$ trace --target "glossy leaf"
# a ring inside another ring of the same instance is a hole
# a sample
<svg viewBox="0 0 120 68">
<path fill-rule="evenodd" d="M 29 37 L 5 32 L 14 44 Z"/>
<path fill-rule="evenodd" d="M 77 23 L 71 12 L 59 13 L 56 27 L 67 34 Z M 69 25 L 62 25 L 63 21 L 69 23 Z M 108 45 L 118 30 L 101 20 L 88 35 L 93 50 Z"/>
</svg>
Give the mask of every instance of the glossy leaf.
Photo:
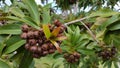
<svg viewBox="0 0 120 68">
<path fill-rule="evenodd" d="M 14 51 L 20 47 L 24 44 L 25 44 L 26 41 L 25 40 L 21 40 L 17 42 L 16 42 L 12 45 L 10 45 L 10 46 L 6 48 L 4 52 L 5 54 L 10 53 Z"/>
<path fill-rule="evenodd" d="M 0 34 L 20 34 L 21 32 L 20 25 L 16 24 L 6 24 L 8 25 L 1 26 L 0 29 Z"/>
<path fill-rule="evenodd" d="M 120 25 L 119 21 L 115 23 L 111 25 L 110 25 L 108 29 L 112 31 L 117 30 L 119 30 L 120 29 Z"/>
<path fill-rule="evenodd" d="M 27 10 L 28 10 L 31 16 L 37 25 L 39 26 L 40 22 L 39 16 L 40 14 L 39 13 L 37 3 L 36 5 L 35 0 L 23 0 L 23 1 L 26 5 L 27 6 Z"/>
<path fill-rule="evenodd" d="M 49 39 L 51 35 L 51 33 L 48 25 L 47 24 L 43 24 L 43 27 L 42 25 L 44 33 L 47 39 Z"/>
</svg>

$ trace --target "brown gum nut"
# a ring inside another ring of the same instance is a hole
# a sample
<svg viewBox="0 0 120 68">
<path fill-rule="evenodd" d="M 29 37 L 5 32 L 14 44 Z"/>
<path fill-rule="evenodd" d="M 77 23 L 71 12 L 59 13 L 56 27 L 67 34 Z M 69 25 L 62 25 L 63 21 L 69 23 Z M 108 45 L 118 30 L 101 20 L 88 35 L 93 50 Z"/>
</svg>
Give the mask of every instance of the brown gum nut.
<svg viewBox="0 0 120 68">
<path fill-rule="evenodd" d="M 40 55 L 36 53 L 34 53 L 31 55 L 35 58 L 40 58 Z"/>
<path fill-rule="evenodd" d="M 38 40 L 37 40 L 39 45 L 42 45 L 43 43 L 44 42 L 40 39 Z"/>
<path fill-rule="evenodd" d="M 69 57 L 72 61 L 73 60 L 75 59 L 74 55 L 70 55 Z"/>
<path fill-rule="evenodd" d="M 37 51 L 37 46 L 31 46 L 29 50 L 30 51 L 34 53 L 38 52 Z"/>
<path fill-rule="evenodd" d="M 42 50 L 40 46 L 38 46 L 37 50 L 38 51 L 36 52 L 41 54 L 42 52 Z"/>
<path fill-rule="evenodd" d="M 80 58 L 80 54 L 76 52 L 74 52 L 73 54 L 78 60 Z"/>
<path fill-rule="evenodd" d="M 33 35 L 34 33 L 35 38 L 38 38 L 39 36 L 39 31 L 34 31 Z"/>
<path fill-rule="evenodd" d="M 43 51 L 42 56 L 46 56 L 49 52 L 47 51 Z"/>
<path fill-rule="evenodd" d="M 36 45 L 36 43 L 37 43 L 35 39 L 29 39 L 28 42 L 30 45 Z"/>
<path fill-rule="evenodd" d="M 21 26 L 23 32 L 28 32 L 29 27 L 27 27 L 29 26 L 25 24 Z"/>
<path fill-rule="evenodd" d="M 29 50 L 30 46 L 29 44 L 25 44 L 25 49 L 28 50 Z"/>
<path fill-rule="evenodd" d="M 54 49 L 50 49 L 49 52 L 49 54 L 51 54 L 55 52 L 55 50 Z"/>
<path fill-rule="evenodd" d="M 48 44 L 48 45 L 50 49 L 53 49 L 54 47 L 55 46 L 51 43 Z"/>
<path fill-rule="evenodd" d="M 33 31 L 29 31 L 27 34 L 28 38 L 32 39 L 33 37 L 34 39 L 34 32 Z"/>
<path fill-rule="evenodd" d="M 64 58 L 68 58 L 69 56 L 68 52 L 67 54 L 66 52 L 64 55 Z"/>
<path fill-rule="evenodd" d="M 42 50 L 44 50 L 44 51 L 49 49 L 49 48 L 47 44 L 43 44 L 42 46 Z"/>
<path fill-rule="evenodd" d="M 22 39 L 27 39 L 27 33 L 22 33 L 21 36 Z"/>
</svg>

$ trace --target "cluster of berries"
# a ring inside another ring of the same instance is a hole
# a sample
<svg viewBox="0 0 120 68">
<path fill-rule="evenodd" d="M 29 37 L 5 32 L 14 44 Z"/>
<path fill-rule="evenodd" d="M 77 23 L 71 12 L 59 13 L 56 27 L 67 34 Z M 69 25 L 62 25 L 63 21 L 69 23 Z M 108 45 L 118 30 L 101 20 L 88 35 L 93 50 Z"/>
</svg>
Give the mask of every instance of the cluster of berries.
<svg viewBox="0 0 120 68">
<path fill-rule="evenodd" d="M 39 58 L 47 55 L 50 54 L 54 53 L 56 51 L 56 47 L 49 41 L 51 40 L 46 39 L 45 35 L 42 28 L 39 29 L 41 30 L 37 30 L 25 24 L 26 25 L 24 25 L 21 27 L 22 31 L 21 38 L 26 40 L 25 49 L 31 52 L 34 58 Z M 61 29 L 58 35 L 60 36 L 63 35 L 64 29 L 63 25 L 57 20 L 54 22 L 54 26 L 50 25 L 49 28 L 51 32 L 55 29 L 53 28 L 60 27 L 61 27 Z M 61 42 L 61 41 L 57 41 L 57 42 L 60 46 Z"/>
<path fill-rule="evenodd" d="M 110 48 L 106 48 L 102 50 L 97 52 L 97 53 L 100 58 L 101 56 L 103 60 L 109 60 L 109 59 L 114 57 L 117 52 L 117 48 L 116 47 L 112 47 Z"/>
<path fill-rule="evenodd" d="M 78 62 L 80 57 L 80 54 L 76 52 L 72 53 L 74 54 L 65 53 L 64 55 L 64 59 L 65 58 L 67 62 L 72 63 Z"/>
</svg>

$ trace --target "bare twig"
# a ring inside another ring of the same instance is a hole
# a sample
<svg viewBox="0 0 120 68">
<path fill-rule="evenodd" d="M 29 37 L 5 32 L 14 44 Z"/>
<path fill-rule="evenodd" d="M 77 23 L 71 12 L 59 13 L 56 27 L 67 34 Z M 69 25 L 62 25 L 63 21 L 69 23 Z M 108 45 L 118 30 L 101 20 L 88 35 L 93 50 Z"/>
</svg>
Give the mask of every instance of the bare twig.
<svg viewBox="0 0 120 68">
<path fill-rule="evenodd" d="M 65 26 L 76 23 L 77 22 L 90 18 L 90 16 L 85 17 L 80 19 L 74 20 L 70 22 L 68 22 L 64 24 Z"/>
</svg>

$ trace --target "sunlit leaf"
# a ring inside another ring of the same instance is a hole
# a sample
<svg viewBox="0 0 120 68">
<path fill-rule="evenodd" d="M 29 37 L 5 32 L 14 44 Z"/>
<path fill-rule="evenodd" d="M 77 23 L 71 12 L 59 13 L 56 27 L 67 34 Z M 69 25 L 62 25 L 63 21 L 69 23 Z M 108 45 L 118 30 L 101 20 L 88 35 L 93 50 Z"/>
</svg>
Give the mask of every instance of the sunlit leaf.
<svg viewBox="0 0 120 68">
<path fill-rule="evenodd" d="M 11 9 L 10 7 L 10 12 L 15 15 L 22 18 L 22 17 L 26 16 L 24 14 L 20 9 L 21 8 L 13 7 Z"/>
<path fill-rule="evenodd" d="M 62 37 L 57 37 L 57 40 L 61 41 L 67 39 L 67 37 L 65 36 L 60 36 Z"/>
<path fill-rule="evenodd" d="M 0 29 L 0 34 L 20 34 L 21 32 L 20 25 L 16 24 L 6 24 L 8 25 L 1 26 Z"/>
<path fill-rule="evenodd" d="M 43 30 L 46 37 L 48 40 L 50 38 L 51 34 L 49 27 L 47 24 L 43 24 Z"/>
<path fill-rule="evenodd" d="M 27 10 L 28 10 L 31 16 L 37 25 L 41 24 L 40 23 L 39 15 L 41 15 L 39 13 L 37 3 L 36 5 L 35 0 L 23 0 L 23 1 L 26 5 L 27 6 Z"/>
</svg>

